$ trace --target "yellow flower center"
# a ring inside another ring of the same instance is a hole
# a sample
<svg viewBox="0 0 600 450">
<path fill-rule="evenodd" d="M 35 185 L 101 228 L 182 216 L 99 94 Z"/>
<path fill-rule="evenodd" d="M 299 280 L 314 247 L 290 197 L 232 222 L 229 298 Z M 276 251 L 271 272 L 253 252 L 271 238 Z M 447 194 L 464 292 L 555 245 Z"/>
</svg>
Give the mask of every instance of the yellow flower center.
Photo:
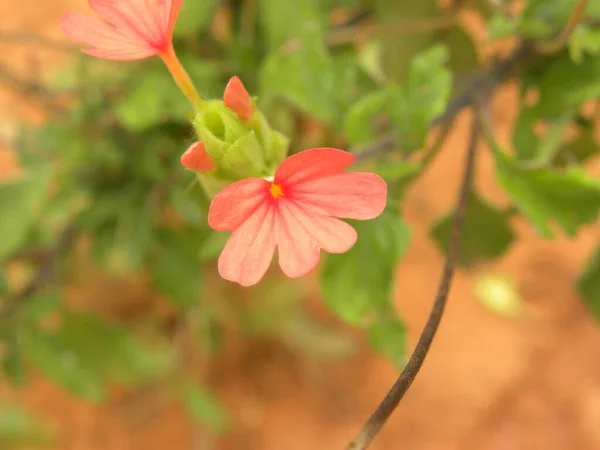
<svg viewBox="0 0 600 450">
<path fill-rule="evenodd" d="M 274 199 L 278 199 L 280 197 L 284 195 L 284 193 L 282 188 L 280 185 L 272 183 L 272 184 L 269 190 L 271 192 L 270 193 Z"/>
</svg>

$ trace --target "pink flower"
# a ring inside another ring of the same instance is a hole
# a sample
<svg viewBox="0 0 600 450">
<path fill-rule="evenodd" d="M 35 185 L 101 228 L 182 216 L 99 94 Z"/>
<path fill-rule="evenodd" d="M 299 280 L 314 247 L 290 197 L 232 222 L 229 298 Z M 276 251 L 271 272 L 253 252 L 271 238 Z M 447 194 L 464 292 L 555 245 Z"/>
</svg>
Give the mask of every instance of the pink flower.
<svg viewBox="0 0 600 450">
<path fill-rule="evenodd" d="M 182 5 L 183 0 L 89 0 L 90 7 L 101 19 L 75 12 L 66 13 L 61 17 L 60 24 L 64 33 L 73 40 L 94 47 L 83 52 L 100 58 L 116 60 L 133 60 L 142 59 L 155 55 L 166 55 L 172 47 L 172 36 L 176 20 Z"/>
<path fill-rule="evenodd" d="M 230 109 L 237 113 L 240 118 L 245 121 L 249 120 L 252 116 L 254 112 L 252 101 L 248 93 L 238 76 L 233 76 L 229 81 L 225 89 L 223 97 L 225 105 Z"/>
<path fill-rule="evenodd" d="M 210 207 L 208 221 L 210 226 L 217 231 L 233 231 L 220 256 L 218 263 L 219 272 L 223 278 L 247 286 L 257 284 L 267 270 L 277 247 L 280 268 L 290 278 L 302 277 L 315 268 L 318 263 L 321 249 L 331 253 L 343 253 L 349 250 L 357 240 L 357 232 L 349 225 L 335 217 L 364 220 L 373 219 L 382 213 L 386 205 L 387 186 L 383 179 L 373 173 L 344 172 L 355 160 L 355 156 L 341 150 L 329 148 L 320 148 L 302 151 L 288 158 L 279 166 L 272 181 L 260 178 L 250 178 L 233 183 L 217 194 Z"/>
<path fill-rule="evenodd" d="M 191 170 L 204 172 L 213 170 L 215 167 L 215 162 L 211 156 L 206 151 L 204 143 L 200 142 L 196 142 L 189 147 L 181 157 L 181 162 L 184 167 Z"/>
</svg>

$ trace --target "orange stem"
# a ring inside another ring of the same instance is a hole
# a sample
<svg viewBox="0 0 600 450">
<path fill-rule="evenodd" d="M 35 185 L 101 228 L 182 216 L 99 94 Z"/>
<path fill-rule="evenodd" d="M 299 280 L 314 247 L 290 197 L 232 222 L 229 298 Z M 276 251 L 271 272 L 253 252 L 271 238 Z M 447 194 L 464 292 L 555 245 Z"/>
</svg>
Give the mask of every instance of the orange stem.
<svg viewBox="0 0 600 450">
<path fill-rule="evenodd" d="M 195 88 L 193 83 L 190 77 L 180 62 L 172 45 L 170 45 L 167 49 L 159 55 L 166 65 L 177 85 L 196 109 L 201 101 L 201 99 Z"/>
</svg>

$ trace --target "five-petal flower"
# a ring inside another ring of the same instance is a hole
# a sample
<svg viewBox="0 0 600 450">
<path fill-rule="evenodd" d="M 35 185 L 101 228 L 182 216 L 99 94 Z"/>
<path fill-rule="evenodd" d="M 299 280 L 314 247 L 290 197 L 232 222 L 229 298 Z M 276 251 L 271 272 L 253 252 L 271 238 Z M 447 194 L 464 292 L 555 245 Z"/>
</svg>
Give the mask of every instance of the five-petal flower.
<svg viewBox="0 0 600 450">
<path fill-rule="evenodd" d="M 318 148 L 303 151 L 289 157 L 278 168 L 272 181 L 260 178 L 248 178 L 229 185 L 216 195 L 211 204 L 208 217 L 209 225 L 217 231 L 232 231 L 231 235 L 220 256 L 218 263 L 219 272 L 223 278 L 247 286 L 257 284 L 267 270 L 277 247 L 280 268 L 290 278 L 302 277 L 315 268 L 318 263 L 321 249 L 331 253 L 342 253 L 348 251 L 356 242 L 357 234 L 353 227 L 337 218 L 365 220 L 372 219 L 381 214 L 386 205 L 387 187 L 385 181 L 374 173 L 344 172 L 355 160 L 355 156 L 342 150 L 327 148 Z"/>
</svg>

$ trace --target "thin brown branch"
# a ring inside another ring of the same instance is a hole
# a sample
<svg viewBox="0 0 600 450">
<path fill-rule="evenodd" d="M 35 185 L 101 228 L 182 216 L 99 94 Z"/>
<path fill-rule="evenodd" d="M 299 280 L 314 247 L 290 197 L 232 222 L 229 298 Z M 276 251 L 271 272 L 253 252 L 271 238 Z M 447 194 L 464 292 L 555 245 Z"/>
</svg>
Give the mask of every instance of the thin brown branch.
<svg viewBox="0 0 600 450">
<path fill-rule="evenodd" d="M 445 124 L 453 120 L 459 112 L 479 98 L 488 94 L 513 77 L 525 67 L 535 64 L 540 58 L 535 58 L 535 54 L 527 43 L 521 43 L 504 59 L 498 61 L 488 69 L 481 72 L 473 77 L 468 87 L 450 101 L 442 114 L 431 121 L 431 127 Z M 357 161 L 362 161 L 401 147 L 402 144 L 398 142 L 394 131 L 386 134 L 377 141 L 363 147 L 349 150 L 357 156 Z"/>
<path fill-rule="evenodd" d="M 480 134 L 479 116 L 475 114 L 472 122 L 462 181 L 456 204 L 456 210 L 452 228 L 452 233 L 443 270 L 438 287 L 434 303 L 428 319 L 414 350 L 404 369 L 390 390 L 375 411 L 363 426 L 355 439 L 347 446 L 347 450 L 362 450 L 368 447 L 381 428 L 392 414 L 412 384 L 420 369 L 429 351 L 443 315 L 447 300 L 458 256 L 462 231 L 466 213 L 468 195 L 473 177 L 475 158 Z"/>
<path fill-rule="evenodd" d="M 536 44 L 535 48 L 538 53 L 545 54 L 553 54 L 563 49 L 568 42 L 570 36 L 575 28 L 584 16 L 586 8 L 590 0 L 578 0 L 570 17 L 567 23 L 558 35 L 552 40 L 548 42 L 543 42 Z"/>
</svg>

